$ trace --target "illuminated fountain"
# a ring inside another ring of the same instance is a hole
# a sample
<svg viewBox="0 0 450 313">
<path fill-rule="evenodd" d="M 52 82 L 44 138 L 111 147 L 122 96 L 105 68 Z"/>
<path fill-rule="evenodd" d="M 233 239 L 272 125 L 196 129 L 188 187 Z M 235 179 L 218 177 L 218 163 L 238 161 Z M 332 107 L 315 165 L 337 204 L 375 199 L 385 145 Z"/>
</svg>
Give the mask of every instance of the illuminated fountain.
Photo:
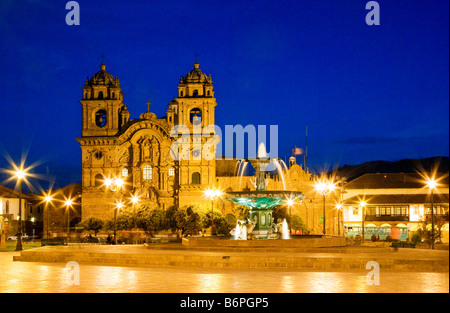
<svg viewBox="0 0 450 313">
<path fill-rule="evenodd" d="M 274 223 L 272 215 L 274 206 L 282 205 L 286 199 L 301 199 L 305 196 L 301 192 L 281 190 L 277 191 L 265 190 L 268 182 L 266 178 L 266 171 L 271 161 L 276 166 L 283 183 L 283 187 L 285 190 L 285 183 L 281 165 L 281 160 L 277 158 L 268 158 L 265 147 L 262 142 L 258 148 L 258 152 L 256 157 L 239 161 L 238 174 L 242 177 L 244 171 L 249 161 L 255 170 L 255 180 L 252 182 L 255 188 L 255 191 L 245 191 L 227 192 L 224 198 L 231 202 L 250 208 L 250 215 L 248 221 L 238 220 L 235 233 L 235 239 L 244 239 L 242 233 L 244 225 L 247 230 L 247 234 L 246 239 L 277 239 L 279 238 L 286 239 L 290 238 L 286 221 L 279 225 Z M 283 230 L 288 233 L 282 236 Z"/>
</svg>

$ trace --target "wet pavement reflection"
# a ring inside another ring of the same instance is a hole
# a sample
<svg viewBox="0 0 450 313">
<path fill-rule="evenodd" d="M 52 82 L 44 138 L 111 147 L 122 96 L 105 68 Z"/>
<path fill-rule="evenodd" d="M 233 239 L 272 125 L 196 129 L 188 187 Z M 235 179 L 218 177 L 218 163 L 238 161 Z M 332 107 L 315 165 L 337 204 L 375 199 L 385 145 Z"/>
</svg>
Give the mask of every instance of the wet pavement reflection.
<svg viewBox="0 0 450 313">
<path fill-rule="evenodd" d="M 19 292 L 23 293 L 34 292 L 103 292 L 107 293 L 122 292 L 189 293 L 337 293 L 424 293 L 449 292 L 449 278 L 448 273 L 429 273 L 380 271 L 380 285 L 369 285 L 365 282 L 368 271 L 346 272 L 314 272 L 271 270 L 267 271 L 247 270 L 187 269 L 177 268 L 121 267 L 90 265 L 79 265 L 79 285 L 75 284 L 74 268 L 66 268 L 66 264 L 56 263 L 13 262 L 12 257 L 17 252 L 5 252 L 0 254 L 0 292 Z M 264 279 L 264 284 L 255 283 L 255 277 L 259 276 Z"/>
</svg>

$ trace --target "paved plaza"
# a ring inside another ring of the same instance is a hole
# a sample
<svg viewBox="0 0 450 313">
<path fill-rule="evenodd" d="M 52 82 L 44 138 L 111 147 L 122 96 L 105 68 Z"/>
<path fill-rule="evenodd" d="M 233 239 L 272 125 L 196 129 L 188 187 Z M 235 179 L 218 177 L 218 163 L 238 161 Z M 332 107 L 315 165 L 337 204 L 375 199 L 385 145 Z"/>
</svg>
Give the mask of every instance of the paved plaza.
<svg viewBox="0 0 450 313">
<path fill-rule="evenodd" d="M 376 250 L 355 253 L 341 250 L 336 253 L 308 253 L 309 257 L 328 259 L 363 259 L 371 257 L 381 262 L 385 258 L 397 259 L 404 263 L 410 260 L 420 260 L 429 264 L 433 262 L 445 262 L 448 271 L 422 271 L 402 269 L 385 269 L 380 265 L 379 285 L 370 285 L 365 281 L 369 271 L 364 268 L 334 269 L 315 268 L 309 269 L 302 269 L 283 266 L 263 269 L 265 284 L 255 284 L 255 276 L 263 270 L 257 266 L 245 268 L 232 267 L 220 268 L 208 266 L 199 267 L 190 262 L 159 266 L 141 264 L 135 265 L 131 264 L 118 266 L 109 262 L 101 263 L 100 258 L 108 259 L 108 255 L 115 255 L 114 260 L 133 258 L 138 254 L 142 256 L 153 256 L 159 259 L 166 259 L 170 256 L 195 258 L 208 256 L 222 259 L 228 255 L 229 260 L 241 256 L 250 260 L 255 257 L 271 258 L 277 253 L 259 252 L 229 252 L 225 253 L 218 251 L 189 251 L 182 249 L 148 249 L 143 246 L 73 246 L 69 247 L 46 247 L 23 251 L 21 255 L 36 255 L 38 251 L 52 252 L 53 261 L 13 261 L 13 257 L 19 258 L 20 252 L 0 252 L 0 292 L 7 292 L 120 292 L 177 293 L 395 293 L 449 293 L 448 258 L 448 251 L 433 251 L 421 249 L 401 249 L 397 252 L 384 249 L 375 254 Z M 68 283 L 67 276 L 71 268 L 65 268 L 70 259 L 79 261 L 79 284 Z M 71 257 L 60 259 L 55 258 L 57 251 L 60 255 L 71 253 Z M 80 259 L 74 251 L 91 257 Z M 298 253 L 300 257 L 305 255 Z"/>
</svg>

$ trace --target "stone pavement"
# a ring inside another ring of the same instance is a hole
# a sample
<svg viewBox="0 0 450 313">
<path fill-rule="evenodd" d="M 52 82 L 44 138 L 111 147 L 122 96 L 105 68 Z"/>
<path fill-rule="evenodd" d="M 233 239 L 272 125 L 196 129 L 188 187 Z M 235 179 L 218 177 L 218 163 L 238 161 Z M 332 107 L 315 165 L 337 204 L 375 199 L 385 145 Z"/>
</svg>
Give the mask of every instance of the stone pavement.
<svg viewBox="0 0 450 313">
<path fill-rule="evenodd" d="M 50 246 L 24 251 L 14 257 L 14 261 L 35 262 L 55 262 L 66 263 L 70 261 L 75 261 L 81 264 L 142 267 L 170 267 L 193 268 L 238 269 L 273 269 L 303 271 L 345 271 L 366 270 L 367 262 L 376 261 L 380 265 L 380 269 L 389 271 L 436 272 L 449 272 L 449 255 L 448 251 L 417 249 L 400 249 L 396 251 L 391 248 L 346 247 L 304 250 L 297 252 L 290 250 L 267 251 L 267 249 L 255 249 L 242 250 L 206 248 L 202 249 L 186 249 L 181 244 L 141 245 L 137 246 L 129 245 L 110 246 L 102 245 L 81 245 L 57 246 Z"/>
<path fill-rule="evenodd" d="M 207 295 L 218 299 L 227 296 L 247 296 L 239 293 L 248 293 L 254 296 L 271 297 L 270 306 L 279 308 L 270 293 L 281 293 L 283 297 L 277 303 L 288 310 L 291 304 L 284 306 L 286 298 L 297 303 L 302 298 L 297 295 L 288 295 L 292 293 L 449 293 L 449 278 L 448 273 L 380 271 L 380 285 L 368 284 L 366 279 L 370 270 L 360 271 L 305 271 L 281 269 L 264 269 L 263 274 L 263 284 L 257 277 L 261 276 L 261 269 L 226 269 L 166 267 L 134 266 L 111 266 L 79 264 L 79 284 L 74 284 L 72 268 L 67 268 L 67 264 L 54 262 L 15 262 L 12 257 L 21 254 L 17 252 L 1 252 L 0 257 L 0 292 L 5 293 L 148 293 L 159 293 L 152 297 L 145 296 L 151 301 L 167 301 L 177 306 L 176 295 L 164 298 L 164 294 L 180 293 L 182 298 L 188 296 L 198 299 L 205 297 L 205 293 L 213 293 L 218 295 Z M 180 310 L 165 308 L 174 313 Z"/>
</svg>

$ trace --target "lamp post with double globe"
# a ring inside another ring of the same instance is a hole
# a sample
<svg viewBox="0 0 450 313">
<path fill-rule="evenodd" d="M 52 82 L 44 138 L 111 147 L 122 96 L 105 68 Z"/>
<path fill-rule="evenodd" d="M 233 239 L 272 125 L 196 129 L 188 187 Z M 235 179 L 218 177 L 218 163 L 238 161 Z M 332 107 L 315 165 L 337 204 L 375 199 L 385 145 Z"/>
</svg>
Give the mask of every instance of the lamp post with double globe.
<svg viewBox="0 0 450 313">
<path fill-rule="evenodd" d="M 325 211 L 326 205 L 326 195 L 327 195 L 332 192 L 336 189 L 336 186 L 333 182 L 325 180 L 317 181 L 315 184 L 315 190 L 323 196 L 323 235 L 327 234 L 326 233 L 326 209 Z"/>
</svg>

